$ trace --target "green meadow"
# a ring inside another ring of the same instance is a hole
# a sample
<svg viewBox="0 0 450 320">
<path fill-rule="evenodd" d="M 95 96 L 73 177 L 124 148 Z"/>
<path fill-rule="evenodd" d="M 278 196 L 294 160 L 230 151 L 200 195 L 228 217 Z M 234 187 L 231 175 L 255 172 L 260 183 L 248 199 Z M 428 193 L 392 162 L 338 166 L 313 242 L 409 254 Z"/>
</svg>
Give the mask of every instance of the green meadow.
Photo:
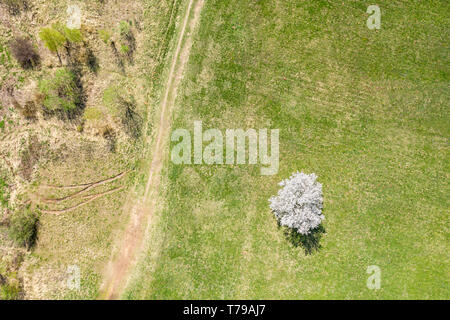
<svg viewBox="0 0 450 320">
<path fill-rule="evenodd" d="M 123 297 L 130 299 L 449 299 L 448 219 L 449 215 L 449 83 L 450 3 L 446 1 L 376 1 L 381 10 L 381 30 L 371 30 L 366 26 L 367 8 L 373 1 L 295 0 L 207 0 L 203 8 L 200 21 L 195 32 L 193 45 L 172 116 L 172 130 L 184 128 L 193 133 L 193 121 L 203 121 L 203 129 L 280 129 L 279 173 L 269 176 L 260 175 L 260 165 L 176 165 L 170 161 L 170 149 L 167 153 L 161 190 L 165 200 L 163 207 L 152 217 L 145 248 Z M 303 246 L 294 246 L 277 223 L 267 200 L 278 192 L 278 183 L 298 170 L 317 174 L 323 187 L 325 221 L 319 248 L 308 254 Z M 381 269 L 381 289 L 372 291 L 367 286 L 367 268 L 374 265 Z"/>
</svg>

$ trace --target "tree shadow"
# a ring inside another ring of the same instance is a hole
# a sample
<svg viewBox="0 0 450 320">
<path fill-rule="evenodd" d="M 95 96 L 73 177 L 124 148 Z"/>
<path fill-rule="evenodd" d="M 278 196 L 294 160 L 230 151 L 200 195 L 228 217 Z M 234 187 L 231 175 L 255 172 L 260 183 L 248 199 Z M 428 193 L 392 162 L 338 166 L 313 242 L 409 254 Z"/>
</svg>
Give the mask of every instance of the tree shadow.
<svg viewBox="0 0 450 320">
<path fill-rule="evenodd" d="M 118 51 L 116 46 L 115 41 L 111 40 L 110 42 L 110 46 L 116 61 L 116 63 L 122 73 L 125 74 L 125 69 L 123 61 Z"/>
<path fill-rule="evenodd" d="M 86 46 L 86 55 L 87 55 L 86 59 L 86 63 L 90 71 L 97 75 L 99 69 L 99 65 L 97 57 L 94 54 L 90 47 Z"/>
<path fill-rule="evenodd" d="M 60 119 L 64 120 L 74 121 L 77 122 L 81 120 L 79 119 L 83 113 L 86 106 L 87 94 L 83 85 L 82 78 L 83 75 L 81 66 L 75 63 L 68 65 L 68 68 L 74 76 L 74 84 L 76 88 L 77 99 L 76 104 L 76 108 L 72 110 L 63 112 L 62 115 L 60 112 Z"/>
<path fill-rule="evenodd" d="M 127 57 L 129 62 L 132 64 L 133 64 L 134 60 L 133 58 L 135 50 L 136 50 L 136 40 L 132 32 L 125 34 L 125 40 L 129 49 L 126 54 Z"/>
<path fill-rule="evenodd" d="M 136 107 L 136 104 L 133 97 L 131 100 L 126 100 L 119 96 L 119 104 L 123 107 L 124 111 L 122 118 L 122 123 L 126 131 L 129 135 L 135 139 L 139 138 L 141 134 L 142 124 L 143 126 L 143 120 L 141 116 L 135 111 Z"/>
<path fill-rule="evenodd" d="M 318 227 L 311 231 L 311 233 L 307 235 L 303 235 L 297 232 L 296 230 L 287 228 L 284 230 L 284 234 L 287 240 L 289 240 L 294 247 L 298 247 L 301 246 L 304 250 L 306 255 L 312 254 L 317 251 L 321 248 L 320 241 L 323 235 L 326 231 L 322 225 L 319 225 Z"/>
</svg>

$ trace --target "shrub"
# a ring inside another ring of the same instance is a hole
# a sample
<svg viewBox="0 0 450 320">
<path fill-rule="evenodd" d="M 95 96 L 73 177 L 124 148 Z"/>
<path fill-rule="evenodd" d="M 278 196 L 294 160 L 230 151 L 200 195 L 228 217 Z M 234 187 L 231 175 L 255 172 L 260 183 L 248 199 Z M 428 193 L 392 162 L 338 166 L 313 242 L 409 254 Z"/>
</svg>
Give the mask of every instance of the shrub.
<svg viewBox="0 0 450 320">
<path fill-rule="evenodd" d="M 120 49 L 123 54 L 128 58 L 130 62 L 132 62 L 133 56 L 133 54 L 136 48 L 136 41 L 131 28 L 131 24 L 129 22 L 125 21 L 121 21 L 119 25 L 119 29 L 122 45 L 121 43 Z"/>
<path fill-rule="evenodd" d="M 8 204 L 9 198 L 8 187 L 9 187 L 5 180 L 4 179 L 0 177 L 0 205 L 4 207 L 6 207 Z"/>
<path fill-rule="evenodd" d="M 323 203 L 322 192 L 322 185 L 318 182 L 315 174 L 307 174 L 296 172 L 288 179 L 286 179 L 278 184 L 284 187 L 278 191 L 278 195 L 269 199 L 270 207 L 274 213 L 277 220 L 280 225 L 285 226 L 294 230 L 298 233 L 304 235 L 308 235 L 313 230 L 319 226 L 324 218 L 322 214 Z"/>
<path fill-rule="evenodd" d="M 38 54 L 34 48 L 31 42 L 25 38 L 19 38 L 12 42 L 11 47 L 11 51 L 13 55 L 19 63 L 24 69 L 35 67 L 39 64 L 40 58 Z"/>
<path fill-rule="evenodd" d="M 110 152 L 115 152 L 116 148 L 116 136 L 114 130 L 108 126 L 107 126 L 103 128 L 103 132 L 102 134 L 104 138 L 107 142 L 108 148 Z"/>
<path fill-rule="evenodd" d="M 111 37 L 111 33 L 109 31 L 104 29 L 99 29 L 101 30 L 98 30 L 99 37 L 100 37 L 102 41 L 106 44 L 108 43 Z"/>
<path fill-rule="evenodd" d="M 21 11 L 25 11 L 28 10 L 28 4 L 27 0 L 1 0 L 0 2 L 4 3 L 8 9 L 9 13 L 13 15 L 17 15 L 20 14 Z"/>
<path fill-rule="evenodd" d="M 55 72 L 54 76 L 40 81 L 38 86 L 39 90 L 43 97 L 42 103 L 46 111 L 51 113 L 56 112 L 66 116 L 70 118 L 81 104 L 81 89 L 78 84 L 76 76 L 72 72 L 65 68 L 61 68 Z"/>
<path fill-rule="evenodd" d="M 119 32 L 121 36 L 121 37 L 126 38 L 132 36 L 131 26 L 130 26 L 129 22 L 125 21 L 120 21 L 119 24 Z"/>
<path fill-rule="evenodd" d="M 23 210 L 15 212 L 10 218 L 9 229 L 9 237 L 19 245 L 29 248 L 33 245 L 36 239 L 37 234 L 38 220 L 38 216 L 34 213 L 28 207 Z"/>
<path fill-rule="evenodd" d="M 30 100 L 26 102 L 22 110 L 21 111 L 23 116 L 28 120 L 32 120 L 36 119 L 36 114 L 37 110 L 35 102 L 31 100 Z"/>
<path fill-rule="evenodd" d="M 130 51 L 130 47 L 127 45 L 121 45 L 121 46 L 120 48 L 122 53 L 126 54 Z"/>
<path fill-rule="evenodd" d="M 0 285 L 0 300 L 17 300 L 20 298 L 21 292 L 20 284 L 18 281 L 10 282 L 5 281 L 5 283 L 1 284 Z"/>
</svg>

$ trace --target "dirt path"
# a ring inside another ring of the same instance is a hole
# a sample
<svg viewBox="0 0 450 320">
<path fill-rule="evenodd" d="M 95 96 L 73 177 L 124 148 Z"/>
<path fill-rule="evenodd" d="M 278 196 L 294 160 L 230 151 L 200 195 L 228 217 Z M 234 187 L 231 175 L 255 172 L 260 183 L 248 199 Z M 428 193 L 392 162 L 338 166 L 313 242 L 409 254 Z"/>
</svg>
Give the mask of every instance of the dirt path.
<svg viewBox="0 0 450 320">
<path fill-rule="evenodd" d="M 133 207 L 131 214 L 130 221 L 125 230 L 125 234 L 114 260 L 109 263 L 102 288 L 100 298 L 113 299 L 119 299 L 123 289 L 126 285 L 131 270 L 136 261 L 136 256 L 141 248 L 144 237 L 145 229 L 155 209 L 160 183 L 160 177 L 163 161 L 168 153 L 167 146 L 170 130 L 170 116 L 175 100 L 177 93 L 177 88 L 181 80 L 184 68 L 189 56 L 190 49 L 192 44 L 192 31 L 199 19 L 204 0 L 190 0 L 185 16 L 183 20 L 177 45 L 172 59 L 168 78 L 160 108 L 160 116 L 156 140 L 153 148 L 152 159 L 149 170 L 148 178 L 144 195 L 140 202 Z M 190 33 L 185 34 L 189 25 Z"/>
</svg>

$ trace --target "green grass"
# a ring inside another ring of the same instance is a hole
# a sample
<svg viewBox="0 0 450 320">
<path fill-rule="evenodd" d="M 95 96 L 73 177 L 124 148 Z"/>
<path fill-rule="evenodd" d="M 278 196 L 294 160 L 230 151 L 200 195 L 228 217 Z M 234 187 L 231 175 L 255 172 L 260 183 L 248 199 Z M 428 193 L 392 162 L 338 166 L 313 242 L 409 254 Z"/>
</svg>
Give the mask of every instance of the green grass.
<svg viewBox="0 0 450 320">
<path fill-rule="evenodd" d="M 9 196 L 7 188 L 8 185 L 5 180 L 1 177 L 0 178 L 0 204 L 2 207 L 6 207 L 8 206 L 8 202 Z"/>
<path fill-rule="evenodd" d="M 260 176 L 258 166 L 180 166 L 167 162 L 165 170 L 166 209 L 154 218 L 146 256 L 140 260 L 135 278 L 123 297 L 131 298 L 170 299 L 261 298 L 272 299 L 357 298 L 380 299 L 449 298 L 448 219 L 449 126 L 448 91 L 449 71 L 449 4 L 443 1 L 377 1 L 382 11 L 381 30 L 369 30 L 366 25 L 368 1 L 287 1 L 214 0 L 206 2 L 173 119 L 173 128 L 188 128 L 192 133 L 194 120 L 203 120 L 203 128 L 280 128 L 280 170 L 276 176 Z M 307 256 L 301 247 L 293 247 L 279 229 L 268 207 L 268 198 L 277 193 L 277 183 L 297 170 L 318 174 L 324 193 L 325 232 L 319 251 Z M 381 290 L 375 291 L 366 288 L 366 268 L 374 264 L 381 268 Z"/>
</svg>

